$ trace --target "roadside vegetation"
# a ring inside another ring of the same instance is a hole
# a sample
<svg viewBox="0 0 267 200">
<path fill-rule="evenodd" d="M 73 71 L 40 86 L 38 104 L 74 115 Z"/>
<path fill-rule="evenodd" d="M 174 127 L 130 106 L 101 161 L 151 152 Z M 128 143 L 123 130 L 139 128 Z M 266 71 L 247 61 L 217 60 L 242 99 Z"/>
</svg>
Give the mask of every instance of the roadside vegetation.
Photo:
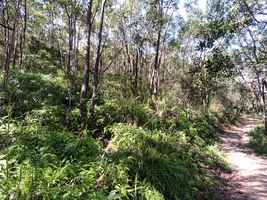
<svg viewBox="0 0 267 200">
<path fill-rule="evenodd" d="M 157 115 L 147 99 L 136 100 L 129 98 L 125 99 L 119 95 L 124 86 L 119 83 L 118 78 L 111 80 L 116 87 L 110 88 L 108 83 L 105 93 L 109 95 L 100 101 L 96 109 L 97 113 L 97 121 L 99 129 L 93 132 L 88 129 L 81 133 L 78 100 L 70 97 L 63 78 L 59 76 L 52 77 L 36 73 L 28 73 L 16 71 L 8 87 L 2 94 L 1 131 L 1 153 L 0 160 L 1 171 L 0 178 L 1 182 L 0 191 L 1 199 L 124 199 L 193 199 L 199 197 L 206 199 L 211 199 L 219 183 L 215 172 L 219 169 L 227 168 L 224 160 L 215 145 L 217 137 L 214 123 L 216 118 L 212 116 L 198 116 L 195 120 L 190 120 L 187 113 L 180 108 L 173 107 L 172 102 L 167 99 L 163 99 Z"/>
<path fill-rule="evenodd" d="M 229 167 L 218 149 L 218 131 L 222 123 L 235 123 L 243 113 L 264 113 L 267 127 L 266 91 L 267 87 L 265 70 L 266 66 L 266 2 L 262 0 L 251 1 L 213 0 L 180 1 L 174 0 L 44 0 L 0 0 L 0 200 L 71 200 L 75 199 L 88 200 L 209 200 L 216 199 L 217 192 L 223 184 L 217 175 L 224 171 L 229 171 Z M 259 133 L 260 128 L 255 134 L 255 143 L 264 145 L 266 140 Z"/>
<path fill-rule="evenodd" d="M 267 137 L 264 131 L 265 131 L 264 127 L 263 126 L 259 126 L 257 127 L 249 133 L 250 139 L 248 146 L 254 150 L 255 150 L 256 153 L 267 156 Z"/>
</svg>

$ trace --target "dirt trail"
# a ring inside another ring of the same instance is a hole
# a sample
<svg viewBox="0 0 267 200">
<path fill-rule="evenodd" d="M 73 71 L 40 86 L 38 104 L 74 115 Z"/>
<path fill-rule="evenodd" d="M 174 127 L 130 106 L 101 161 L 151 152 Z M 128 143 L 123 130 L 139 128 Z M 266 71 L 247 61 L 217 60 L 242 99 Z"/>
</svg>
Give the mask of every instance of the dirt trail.
<svg viewBox="0 0 267 200">
<path fill-rule="evenodd" d="M 255 128 L 258 123 L 261 123 L 258 119 L 250 117 L 244 117 L 238 125 L 225 128 L 221 138 L 223 142 L 222 145 L 222 149 L 225 153 L 227 159 L 234 171 L 230 176 L 226 176 L 226 180 L 230 183 L 231 187 L 228 192 L 227 199 L 238 200 L 267 200 L 267 158 L 256 155 L 253 151 L 246 147 L 249 138 L 247 134 L 251 129 Z"/>
</svg>

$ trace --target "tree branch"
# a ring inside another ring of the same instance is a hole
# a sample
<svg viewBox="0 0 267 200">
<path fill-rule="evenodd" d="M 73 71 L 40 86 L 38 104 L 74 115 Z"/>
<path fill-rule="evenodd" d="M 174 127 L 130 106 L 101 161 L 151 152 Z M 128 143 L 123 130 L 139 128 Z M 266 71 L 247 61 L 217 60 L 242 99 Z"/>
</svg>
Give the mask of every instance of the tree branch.
<svg viewBox="0 0 267 200">
<path fill-rule="evenodd" d="M 0 23 L 0 27 L 1 26 L 5 28 L 10 30 L 14 30 L 14 28 L 4 25 L 6 24 Z"/>
</svg>

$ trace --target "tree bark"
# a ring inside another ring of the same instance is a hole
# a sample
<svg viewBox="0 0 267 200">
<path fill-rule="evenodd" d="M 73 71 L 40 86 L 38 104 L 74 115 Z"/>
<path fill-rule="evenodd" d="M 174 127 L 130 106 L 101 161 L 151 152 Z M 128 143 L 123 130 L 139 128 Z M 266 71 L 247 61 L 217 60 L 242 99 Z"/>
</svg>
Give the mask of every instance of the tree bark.
<svg viewBox="0 0 267 200">
<path fill-rule="evenodd" d="M 263 88 L 262 89 L 263 95 L 262 93 L 263 98 L 263 102 L 264 116 L 265 134 L 266 136 L 267 134 L 267 101 L 266 103 L 267 97 L 267 80 L 266 82 L 265 78 L 263 78 L 262 83 Z M 266 71 L 265 73 L 267 73 Z"/>
<path fill-rule="evenodd" d="M 101 55 L 102 41 L 102 36 L 104 20 L 105 12 L 106 0 L 103 1 L 103 2 L 101 14 L 101 18 L 99 30 L 98 35 L 98 42 L 96 58 L 94 69 L 93 80 L 93 86 L 92 103 L 92 116 L 93 124 L 96 128 L 95 110 L 96 103 L 97 97 L 99 77 L 98 78 L 99 72 L 99 68 Z"/>
<path fill-rule="evenodd" d="M 139 63 L 139 51 L 137 48 L 136 53 L 134 65 L 134 76 L 133 89 L 133 93 L 136 97 L 138 94 L 138 83 L 139 75 L 138 77 L 139 73 L 139 67 L 138 69 Z"/>
<path fill-rule="evenodd" d="M 160 47 L 161 43 L 162 27 L 163 8 L 162 7 L 163 1 L 161 0 L 157 0 L 156 2 L 159 15 L 159 26 L 157 36 L 156 49 L 156 53 L 153 68 L 152 72 L 151 87 L 151 92 L 154 97 L 158 97 L 159 96 L 160 72 Z"/>
<path fill-rule="evenodd" d="M 73 80 L 76 69 L 76 60 L 75 62 L 76 57 L 76 53 L 75 49 L 76 45 L 76 36 L 77 30 L 76 32 L 77 16 L 77 11 L 78 13 L 76 6 L 77 2 L 75 0 L 74 3 L 73 1 L 74 5 L 72 3 L 70 11 L 68 8 L 68 5 L 64 5 L 65 7 L 65 11 L 67 15 L 68 21 L 68 53 L 67 72 L 66 72 L 69 79 L 71 83 L 70 83 L 72 88 L 73 82 L 75 80 Z"/>
<path fill-rule="evenodd" d="M 92 23 L 92 10 L 93 0 L 90 0 L 88 3 L 87 18 L 87 46 L 86 63 L 84 67 L 83 76 L 83 80 L 81 89 L 80 102 L 80 112 L 81 118 L 82 128 L 86 128 L 87 124 L 87 108 L 86 106 L 88 94 L 89 80 L 89 72 L 91 60 L 91 54 L 90 56 L 91 46 L 91 41 Z"/>
<path fill-rule="evenodd" d="M 19 10 L 21 2 L 21 0 L 18 0 L 16 4 L 15 13 L 15 17 L 13 19 L 13 24 L 11 37 L 10 41 L 8 41 L 6 52 L 4 67 L 4 69 L 3 86 L 6 87 L 10 74 L 10 67 L 12 56 L 14 56 L 15 45 L 16 39 L 16 28 L 19 14 Z"/>
<path fill-rule="evenodd" d="M 26 42 L 26 38 L 27 24 L 28 13 L 27 4 L 27 0 L 24 0 L 24 18 L 23 33 L 21 36 L 20 45 L 20 57 L 19 66 L 21 67 L 23 63 L 23 58 L 24 50 Z"/>
</svg>

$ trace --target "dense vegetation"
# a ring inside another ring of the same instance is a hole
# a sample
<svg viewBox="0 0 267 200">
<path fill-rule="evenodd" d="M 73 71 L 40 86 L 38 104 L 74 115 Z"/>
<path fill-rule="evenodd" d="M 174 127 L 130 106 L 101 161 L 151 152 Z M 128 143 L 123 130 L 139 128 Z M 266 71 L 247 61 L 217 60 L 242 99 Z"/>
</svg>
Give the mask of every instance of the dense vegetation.
<svg viewBox="0 0 267 200">
<path fill-rule="evenodd" d="M 217 199 L 216 192 L 221 183 L 217 176 L 218 170 L 229 170 L 217 146 L 220 123 L 233 123 L 245 112 L 257 112 L 267 116 L 266 101 L 266 29 L 265 16 L 266 6 L 262 0 L 252 1 L 211 0 L 206 2 L 206 8 L 201 8 L 200 2 L 185 3 L 169 0 L 116 1 L 102 0 L 81 1 L 77 0 L 0 0 L 0 64 L 1 68 L 0 93 L 0 199 L 88 199 L 102 200 L 106 199 L 167 200 Z M 259 134 L 257 129 L 254 140 L 258 143 Z M 266 142 L 263 135 L 259 142 Z"/>
<path fill-rule="evenodd" d="M 8 87 L 2 95 L 5 99 L 6 103 L 1 113 L 1 199 L 8 199 L 124 199 L 173 199 L 193 199 L 198 195 L 208 198 L 217 187 L 214 170 L 225 165 L 214 144 L 216 140 L 215 128 L 211 117 L 203 116 L 190 122 L 185 111 L 173 105 L 172 101 L 162 100 L 160 111 L 162 116 L 156 115 L 153 107 L 144 101 L 120 97 L 124 86 L 118 81 L 120 77 L 112 77 L 103 90 L 108 96 L 100 102 L 96 109 L 97 123 L 102 132 L 96 133 L 89 130 L 80 131 L 79 99 L 73 97 L 69 107 L 67 85 L 61 76 L 53 77 L 46 75 L 21 72 L 15 71 Z M 168 113 L 172 113 L 171 117 Z"/>
<path fill-rule="evenodd" d="M 267 155 L 267 137 L 264 132 L 264 127 L 260 126 L 259 126 L 254 129 L 254 130 L 250 132 L 250 140 L 248 146 L 254 150 L 255 150 L 256 153 L 263 155 Z"/>
</svg>

